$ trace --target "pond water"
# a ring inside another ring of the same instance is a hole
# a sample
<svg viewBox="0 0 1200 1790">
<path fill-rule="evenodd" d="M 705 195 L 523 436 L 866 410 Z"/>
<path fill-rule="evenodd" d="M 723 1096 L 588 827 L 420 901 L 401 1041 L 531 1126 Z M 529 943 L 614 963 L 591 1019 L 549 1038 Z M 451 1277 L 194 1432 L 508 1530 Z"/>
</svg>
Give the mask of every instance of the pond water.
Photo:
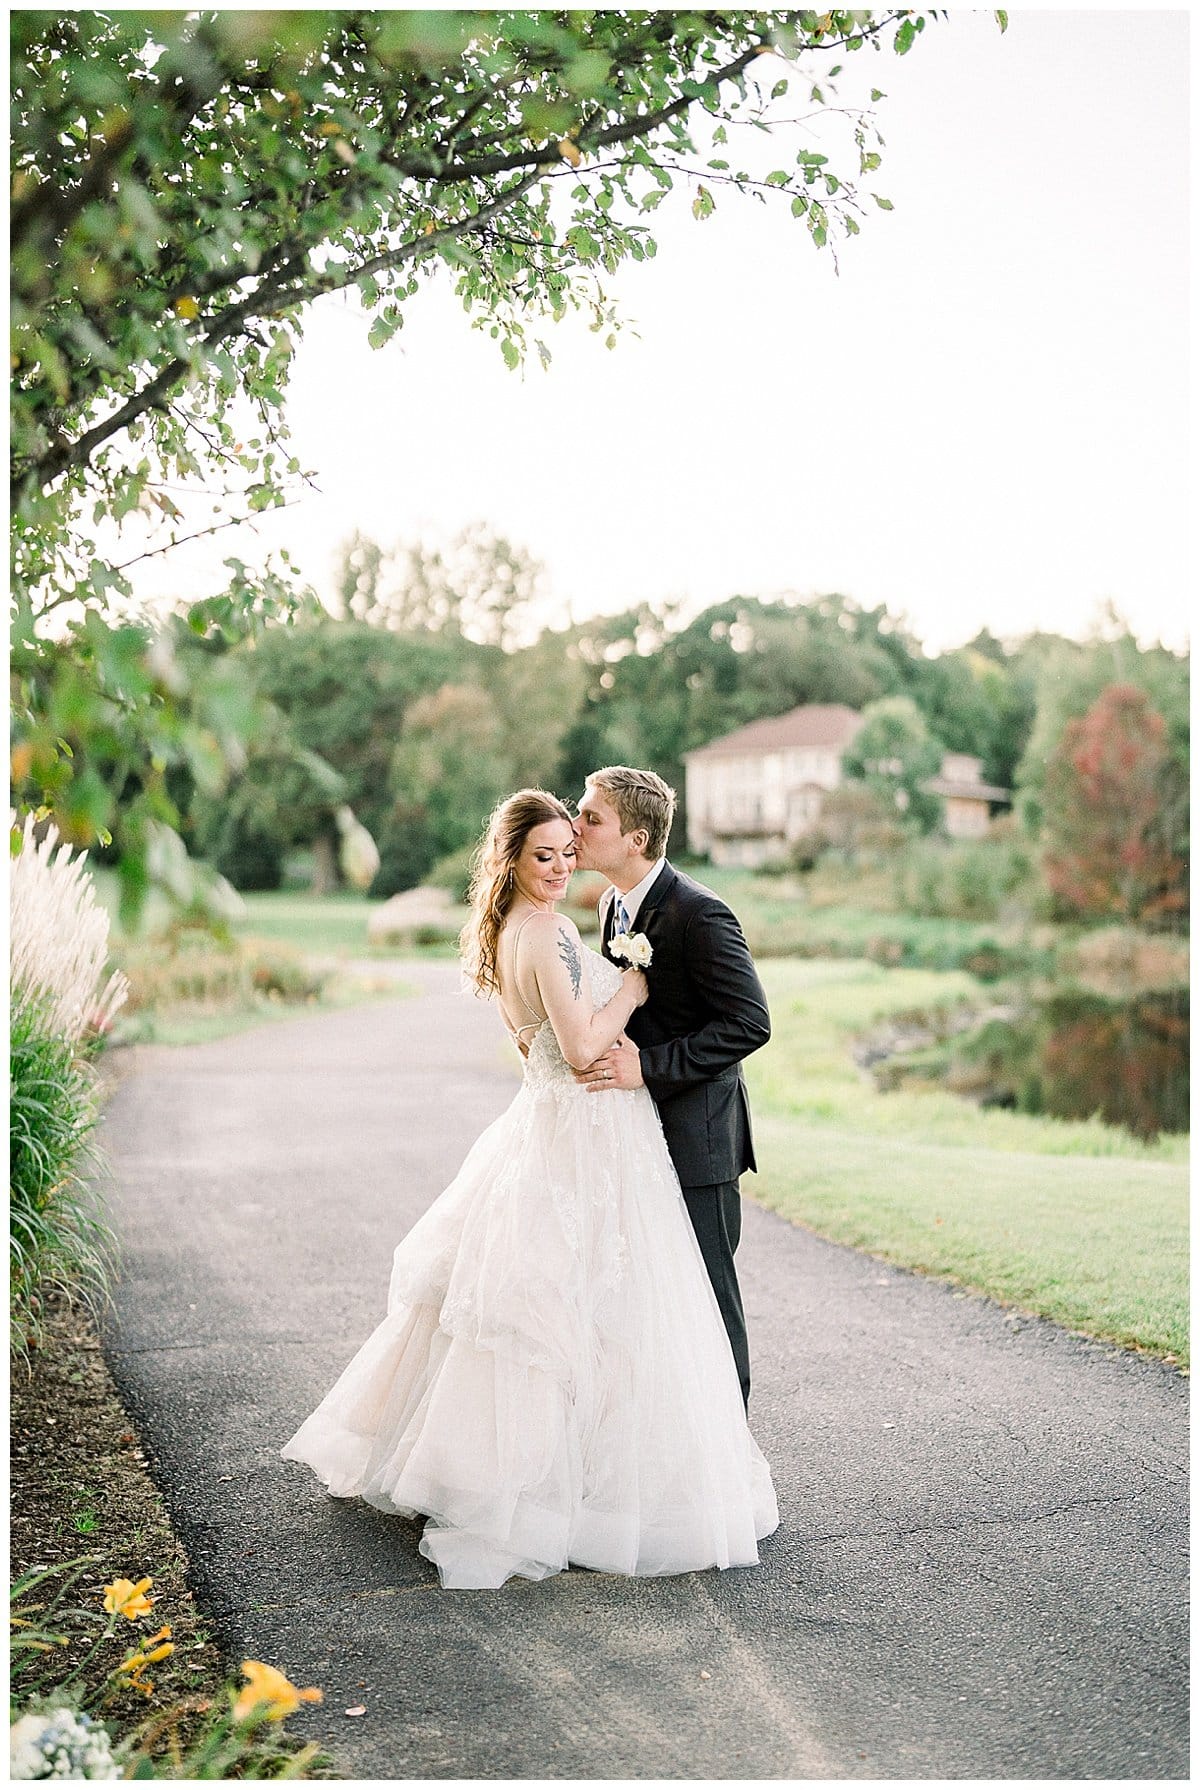
<svg viewBox="0 0 1200 1790">
<path fill-rule="evenodd" d="M 1020 1001 L 994 1011 L 974 1029 L 962 1030 L 962 1020 L 943 1031 L 939 1041 L 921 1040 L 924 1048 L 879 1050 L 878 1080 L 885 1088 L 916 1077 L 939 1080 L 950 1089 L 985 1105 L 1069 1118 L 1085 1118 L 1097 1113 L 1107 1122 L 1148 1140 L 1163 1132 L 1187 1132 L 1189 1120 L 1189 1012 L 1187 992 L 1149 993 L 1122 1000 L 1071 990 L 1037 998 L 1027 993 Z"/>
</svg>

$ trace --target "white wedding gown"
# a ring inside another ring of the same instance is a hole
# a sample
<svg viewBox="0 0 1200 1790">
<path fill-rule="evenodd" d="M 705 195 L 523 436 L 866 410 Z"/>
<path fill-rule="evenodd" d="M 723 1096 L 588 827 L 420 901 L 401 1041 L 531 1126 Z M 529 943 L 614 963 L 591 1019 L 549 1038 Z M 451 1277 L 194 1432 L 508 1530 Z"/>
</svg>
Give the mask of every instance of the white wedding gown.
<svg viewBox="0 0 1200 1790">
<path fill-rule="evenodd" d="M 420 1545 L 447 1587 L 497 1587 L 513 1574 L 538 1579 L 574 1565 L 620 1574 L 661 1575 L 757 1563 L 757 1541 L 777 1528 L 778 1514 L 770 1471 L 748 1429 L 732 1354 L 653 1104 L 645 1089 L 588 1094 L 574 1079 L 547 1021 L 532 1039 L 521 1088 L 509 1108 L 476 1141 L 456 1178 L 413 1227 L 395 1252 L 387 1315 L 281 1454 L 309 1464 L 335 1497 L 358 1497 L 391 1514 L 429 1516 Z M 593 1003 L 602 1007 L 618 991 L 620 971 L 585 949 Z"/>
</svg>

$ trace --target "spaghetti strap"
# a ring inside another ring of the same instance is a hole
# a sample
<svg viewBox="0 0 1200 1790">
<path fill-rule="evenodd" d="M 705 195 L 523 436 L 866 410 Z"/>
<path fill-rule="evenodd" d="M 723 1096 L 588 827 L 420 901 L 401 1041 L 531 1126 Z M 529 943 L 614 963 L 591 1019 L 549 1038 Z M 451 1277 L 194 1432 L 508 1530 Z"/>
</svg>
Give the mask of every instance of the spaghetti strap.
<svg viewBox="0 0 1200 1790">
<path fill-rule="evenodd" d="M 538 1013 L 521 993 L 515 967 L 516 950 L 522 932 L 530 920 L 535 917 L 538 910 L 533 910 L 521 921 L 514 935 L 511 956 L 514 974 L 515 992 L 527 1011 L 533 1015 L 533 1022 L 515 1029 L 509 1028 L 510 1036 L 518 1043 L 522 1034 L 527 1031 L 535 1030 L 547 1021 L 548 1016 Z"/>
</svg>

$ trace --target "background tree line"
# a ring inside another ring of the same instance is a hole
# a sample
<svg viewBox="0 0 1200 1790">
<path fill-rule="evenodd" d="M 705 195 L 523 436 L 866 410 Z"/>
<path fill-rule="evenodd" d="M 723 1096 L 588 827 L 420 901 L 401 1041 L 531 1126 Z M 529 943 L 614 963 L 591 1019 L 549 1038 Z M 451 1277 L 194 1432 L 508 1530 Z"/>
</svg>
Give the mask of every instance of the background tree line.
<svg viewBox="0 0 1200 1790">
<path fill-rule="evenodd" d="M 221 792 L 177 784 L 189 845 L 241 887 L 278 887 L 288 852 L 326 840 L 317 862 L 331 864 L 335 805 L 347 801 L 378 842 L 383 860 L 371 893 L 381 897 L 418 883 L 438 860 L 473 843 L 492 803 L 510 788 L 537 781 L 571 798 L 599 763 L 632 762 L 655 766 L 681 793 L 672 851 L 686 841 L 685 753 L 745 723 L 805 703 L 842 703 L 866 713 L 867 725 L 847 755 L 846 773 L 875 794 L 907 833 L 935 832 L 941 809 L 921 788 L 948 749 L 980 757 L 985 780 L 1013 790 L 1022 834 L 1042 844 L 1044 877 L 1063 911 L 1166 919 L 1179 914 L 1187 853 L 1188 662 L 1162 647 L 1141 648 L 1116 618 L 1088 643 L 1040 633 L 1006 645 L 985 631 L 964 647 L 932 657 L 888 612 L 833 594 L 804 602 L 734 596 L 685 622 L 677 612 L 642 606 L 560 630 L 536 630 L 542 570 L 524 550 L 479 524 L 436 551 L 409 545 L 390 553 L 360 536 L 346 544 L 341 560 L 339 617 L 311 604 L 299 619 L 238 640 L 220 658 L 222 676 L 244 678 L 245 701 L 272 716 L 239 772 Z"/>
</svg>

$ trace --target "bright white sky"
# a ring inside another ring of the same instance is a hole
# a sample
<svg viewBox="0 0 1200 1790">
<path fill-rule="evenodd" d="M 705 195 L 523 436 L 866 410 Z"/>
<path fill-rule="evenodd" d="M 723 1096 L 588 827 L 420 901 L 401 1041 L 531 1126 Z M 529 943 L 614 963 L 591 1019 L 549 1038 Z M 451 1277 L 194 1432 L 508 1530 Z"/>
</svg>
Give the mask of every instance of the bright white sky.
<svg viewBox="0 0 1200 1790">
<path fill-rule="evenodd" d="M 1188 15 L 1181 11 L 1015 11 L 1004 37 L 989 12 L 960 12 L 930 25 L 908 58 L 859 52 L 838 84 L 842 101 L 881 86 L 880 124 L 888 145 L 877 187 L 895 202 L 891 215 L 870 208 L 859 237 L 839 242 L 840 275 L 782 203 L 764 207 L 717 188 L 717 215 L 695 224 L 687 191 L 654 214 L 658 259 L 624 268 L 610 286 L 629 325 L 612 352 L 578 320 L 544 327 L 554 365 L 508 373 L 492 340 L 472 330 L 446 282 L 422 293 L 393 343 L 372 353 L 361 314 L 340 297 L 309 311 L 289 405 L 298 452 L 322 491 L 282 513 L 144 564 L 136 587 L 143 596 L 204 595 L 229 552 L 254 561 L 283 544 L 328 599 L 337 547 L 356 527 L 386 546 L 421 533 L 439 542 L 474 520 L 487 520 L 546 563 L 551 624 L 670 597 L 696 608 L 734 595 L 840 592 L 904 615 L 930 651 L 958 644 L 986 625 L 1005 638 L 1039 627 L 1083 635 L 1110 598 L 1142 639 L 1186 645 L 1188 345 L 1187 321 Z M 791 160 L 780 143 L 763 168 Z"/>
</svg>

